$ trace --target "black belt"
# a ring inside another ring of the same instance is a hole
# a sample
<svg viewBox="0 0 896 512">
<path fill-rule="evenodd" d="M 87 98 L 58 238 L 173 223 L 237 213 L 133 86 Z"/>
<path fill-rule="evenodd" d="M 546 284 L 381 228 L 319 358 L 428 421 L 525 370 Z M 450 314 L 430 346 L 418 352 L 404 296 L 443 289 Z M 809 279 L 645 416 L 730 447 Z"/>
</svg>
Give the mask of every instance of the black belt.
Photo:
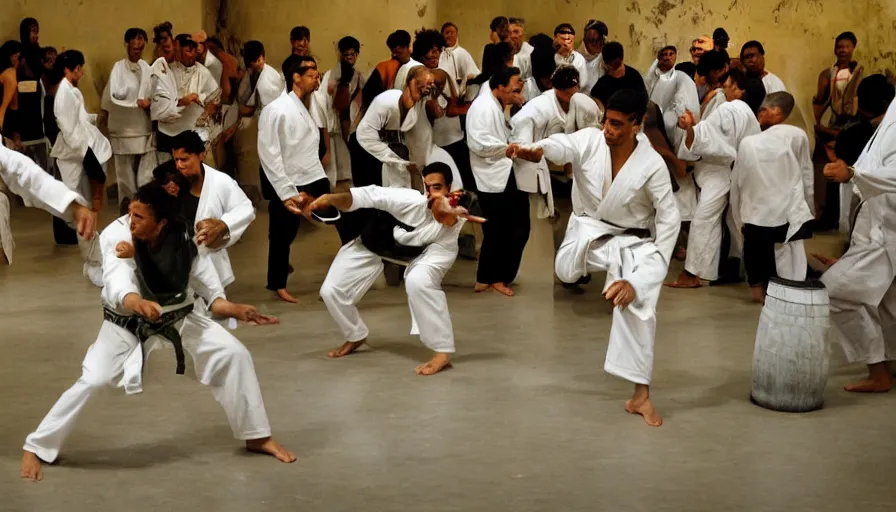
<svg viewBox="0 0 896 512">
<path fill-rule="evenodd" d="M 614 236 L 626 235 L 635 236 L 643 239 L 647 238 L 651 238 L 651 233 L 649 229 L 645 228 L 629 228 L 601 219 L 601 222 L 620 229 L 623 229 L 623 232 Z"/>
<path fill-rule="evenodd" d="M 182 376 L 185 372 L 185 359 L 181 336 L 175 326 L 177 322 L 181 321 L 193 311 L 194 306 L 191 304 L 182 308 L 162 314 L 156 321 L 151 321 L 139 316 L 125 316 L 104 307 L 104 319 L 132 333 L 143 343 L 152 336 L 159 335 L 171 342 L 174 347 L 177 364 L 175 373 Z"/>
</svg>

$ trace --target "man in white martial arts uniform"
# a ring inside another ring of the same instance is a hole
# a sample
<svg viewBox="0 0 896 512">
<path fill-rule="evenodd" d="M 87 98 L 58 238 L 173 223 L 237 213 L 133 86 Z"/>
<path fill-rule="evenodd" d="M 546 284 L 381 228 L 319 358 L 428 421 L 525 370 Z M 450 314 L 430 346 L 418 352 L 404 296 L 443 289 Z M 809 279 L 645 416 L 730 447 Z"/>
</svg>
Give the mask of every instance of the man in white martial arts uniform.
<svg viewBox="0 0 896 512">
<path fill-rule="evenodd" d="M 0 179 L 9 189 L 13 193 L 23 198 L 27 204 L 44 210 L 61 219 L 74 223 L 80 236 L 88 240 L 94 239 L 96 224 L 96 212 L 89 209 L 87 201 L 79 194 L 71 190 L 63 183 L 54 179 L 29 158 L 23 154 L 0 145 Z M 8 262 L 12 263 L 12 252 L 14 245 L 9 225 L 8 210 L 0 211 L 0 250 L 0 257 L 5 256 Z"/>
<path fill-rule="evenodd" d="M 179 119 L 184 109 L 180 104 L 177 83 L 171 68 L 177 59 L 177 51 L 172 37 L 166 37 L 162 39 L 156 39 L 158 43 L 157 50 L 161 55 L 151 66 L 150 84 L 151 92 L 150 119 L 159 125 L 166 123 L 173 123 Z M 168 144 L 170 137 L 157 128 L 155 135 L 156 159 L 159 164 L 171 160 L 170 148 Z"/>
<path fill-rule="evenodd" d="M 148 111 L 151 106 L 151 68 L 142 58 L 147 39 L 146 33 L 140 28 L 131 28 L 126 31 L 124 36 L 127 52 L 127 58 L 120 60 L 114 65 L 107 84 L 103 92 L 102 109 L 106 114 L 117 184 L 120 210 L 123 214 L 127 209 L 127 204 L 136 192 L 137 188 L 152 180 L 152 170 L 157 166 L 152 137 L 152 125 Z"/>
<path fill-rule="evenodd" d="M 785 84 L 779 77 L 765 69 L 765 51 L 763 46 L 760 42 L 753 40 L 744 44 L 741 50 L 740 59 L 744 67 L 747 71 L 748 76 L 761 79 L 768 95 L 774 92 L 787 91 Z"/>
<path fill-rule="evenodd" d="M 762 133 L 744 138 L 740 144 L 731 177 L 730 203 L 736 227 L 742 231 L 744 241 L 743 254 L 748 281 L 751 287 L 754 301 L 763 303 L 769 279 L 774 276 L 799 282 L 806 279 L 807 260 L 802 240 L 811 238 L 811 230 L 807 223 L 814 219 L 813 208 L 814 177 L 808 135 L 800 128 L 783 124 L 796 106 L 793 96 L 783 91 L 767 95 L 758 113 Z"/>
<path fill-rule="evenodd" d="M 312 99 L 317 103 L 319 110 L 323 112 L 330 141 L 330 156 L 328 164 L 324 169 L 330 182 L 330 188 L 335 187 L 338 181 L 351 180 L 351 160 L 348 145 L 348 138 L 361 112 L 362 101 L 362 92 L 365 82 L 363 74 L 354 69 L 360 52 L 360 43 L 355 37 L 347 36 L 339 40 L 337 45 L 340 53 L 339 66 L 326 72 L 321 80 L 321 86 Z"/>
<path fill-rule="evenodd" d="M 513 49 L 513 61 L 512 66 L 520 69 L 520 74 L 521 78 L 524 82 L 532 77 L 532 71 L 531 56 L 533 49 L 532 45 L 525 40 L 525 20 L 517 17 L 508 17 L 509 38 L 508 41 L 511 45 Z"/>
<path fill-rule="evenodd" d="M 592 82 L 589 72 L 586 59 L 579 52 L 575 51 L 575 30 L 572 25 L 563 22 L 554 29 L 554 44 L 556 49 L 555 60 L 557 65 L 572 65 L 579 73 L 580 81 L 584 83 Z"/>
<path fill-rule="evenodd" d="M 59 55 L 57 64 L 62 66 L 65 76 L 58 87 L 54 102 L 54 113 L 60 132 L 50 155 L 56 159 L 63 183 L 86 198 L 92 198 L 95 211 L 99 210 L 103 199 L 103 185 L 105 181 L 106 164 L 112 155 L 111 145 L 95 125 L 95 117 L 88 114 L 85 109 L 83 96 L 78 88 L 78 83 L 84 74 L 83 67 L 85 63 L 83 54 L 76 50 L 68 50 Z M 89 240 L 79 237 L 78 242 L 84 262 L 83 272 L 95 286 L 102 287 L 102 269 L 99 250 L 95 240 Z"/>
<path fill-rule="evenodd" d="M 604 22 L 592 19 L 587 22 L 584 29 L 584 35 L 583 40 L 578 49 L 578 53 L 582 55 L 586 62 L 586 66 L 588 73 L 588 81 L 581 84 L 580 89 L 587 95 L 596 83 L 606 72 L 602 55 L 602 50 L 606 42 L 608 35 L 608 27 Z"/>
<path fill-rule="evenodd" d="M 237 242 L 255 218 L 255 210 L 250 200 L 233 178 L 204 164 L 206 153 L 204 143 L 196 132 L 188 131 L 179 134 L 171 140 L 172 155 L 176 168 L 190 185 L 189 193 L 180 196 L 184 204 L 184 214 L 186 219 L 195 230 L 196 242 L 202 255 L 208 255 L 222 285 L 226 287 L 233 283 L 235 279 L 227 249 Z"/>
<path fill-rule="evenodd" d="M 505 108 L 523 103 L 522 91 L 523 85 L 517 68 L 509 67 L 498 72 L 489 79 L 488 87 L 473 103 L 467 114 L 467 132 L 471 158 L 471 165 L 479 193 L 478 197 L 484 213 L 490 221 L 483 225 L 483 238 L 474 289 L 477 293 L 493 289 L 506 296 L 515 295 L 510 286 L 517 276 L 524 249 L 528 241 L 530 228 L 529 194 L 519 188 L 517 174 L 524 170 L 514 171 L 511 157 L 513 146 L 510 141 L 512 128 L 506 117 Z"/>
<path fill-rule="evenodd" d="M 740 143 L 744 138 L 761 132 L 755 113 L 765 95 L 764 89 L 758 80 L 748 78 L 737 70 L 732 70 L 723 88 L 727 101 L 698 123 L 689 111 L 679 119 L 679 127 L 687 132 L 678 149 L 681 159 L 696 162 L 693 177 L 700 191 L 688 236 L 687 252 L 684 270 L 675 282 L 668 283 L 672 288 L 697 288 L 701 286 L 701 280 L 714 281 L 718 279 L 722 244 L 722 226 L 730 188 L 731 167 L 735 160 Z"/>
<path fill-rule="evenodd" d="M 849 248 L 844 256 L 822 275 L 822 280 L 830 296 L 832 321 L 839 332 L 839 338 L 848 360 L 852 363 L 866 363 L 869 371 L 868 378 L 844 388 L 853 392 L 885 392 L 891 389 L 893 381 L 888 362 L 896 358 L 896 340 L 893 329 L 896 324 L 896 222 L 896 102 L 892 102 L 875 134 L 852 168 L 841 160 L 825 166 L 824 176 L 841 183 L 854 183 L 862 200 L 853 227 Z"/>
<path fill-rule="evenodd" d="M 382 256 L 374 252 L 371 247 L 388 247 L 398 245 L 414 254 L 404 275 L 412 321 L 411 334 L 419 334 L 421 341 L 435 353 L 432 359 L 416 368 L 417 375 L 432 375 L 449 366 L 451 354 L 455 352 L 454 336 L 445 293 L 441 288 L 442 281 L 458 255 L 458 235 L 465 220 L 479 222 L 483 220 L 467 216 L 463 208 L 453 208 L 449 202 L 452 173 L 447 165 L 438 162 L 424 168 L 425 196 L 414 190 L 372 186 L 353 188 L 348 192 L 321 196 L 310 205 L 311 211 L 334 207 L 342 211 L 354 211 L 361 208 L 372 208 L 392 216 L 392 222 L 381 235 L 389 240 L 371 239 L 364 234 L 339 249 L 319 293 L 334 320 L 339 326 L 346 341 L 341 347 L 328 353 L 331 358 L 342 357 L 352 353 L 366 341 L 369 332 L 358 311 L 356 305 L 383 271 Z"/>
<path fill-rule="evenodd" d="M 288 95 L 285 90 L 279 98 L 272 102 L 263 110 L 259 119 L 258 154 L 263 171 L 277 196 L 269 205 L 269 237 L 267 287 L 282 300 L 293 304 L 299 301 L 286 290 L 289 268 L 290 247 L 298 231 L 302 204 L 309 198 L 314 198 L 330 192 L 330 183 L 319 158 L 319 133 L 308 109 L 308 103 L 320 84 L 317 65 L 313 58 L 308 56 L 293 56 L 289 69 L 284 69 L 284 74 L 289 78 L 291 86 Z"/>
<path fill-rule="evenodd" d="M 666 46 L 658 51 L 656 60 L 645 78 L 645 84 L 650 100 L 658 106 L 662 112 L 665 131 L 674 152 L 679 147 L 686 132 L 678 127 L 678 120 L 686 111 L 694 114 L 696 122 L 700 120 L 700 103 L 694 82 L 685 73 L 674 69 L 678 50 L 673 46 Z M 683 221 L 690 221 L 696 207 L 697 191 L 692 174 L 675 178 L 679 186 L 675 193 Z"/>
<path fill-rule="evenodd" d="M 579 72 L 571 66 L 564 65 L 557 68 L 550 78 L 552 88 L 541 95 L 527 102 L 517 114 L 512 117 L 510 142 L 525 145 L 545 139 L 554 134 L 563 133 L 569 134 L 585 128 L 599 126 L 601 115 L 595 102 L 589 97 L 579 92 Z M 513 168 L 519 190 L 532 194 L 538 194 L 544 199 L 539 214 L 540 218 L 553 217 L 556 213 L 551 185 L 550 171 L 545 160 L 535 163 L 524 160 L 514 160 Z"/>
<path fill-rule="evenodd" d="M 158 127 L 157 150 L 161 152 L 166 149 L 170 150 L 169 144 L 171 138 L 186 130 L 196 130 L 205 142 L 213 139 L 215 127 L 211 121 L 219 106 L 221 90 L 214 78 L 205 66 L 197 62 L 197 44 L 189 34 L 181 34 L 176 37 L 178 59 L 167 68 L 171 81 L 176 88 L 176 94 L 171 98 L 170 84 L 164 88 L 162 80 L 157 81 L 154 91 L 153 101 L 163 101 L 176 110 L 177 116 L 170 118 L 158 118 Z M 167 73 L 163 68 L 159 73 Z"/>
<path fill-rule="evenodd" d="M 246 348 L 220 325 L 193 311 L 194 292 L 206 300 L 214 314 L 259 324 L 277 323 L 276 318 L 259 314 L 253 307 L 229 302 L 208 257 L 198 254 L 185 225 L 179 219 L 180 207 L 162 186 L 153 182 L 140 188 L 129 206 L 130 214 L 112 223 L 101 236 L 104 258 L 103 323 L 96 341 L 89 349 L 82 364 L 82 376 L 59 399 L 38 427 L 25 441 L 21 477 L 37 481 L 42 479 L 41 462 L 53 463 L 82 410 L 95 393 L 108 386 L 122 387 L 137 380 L 138 392 L 143 388 L 138 373 L 127 366 L 132 357 L 142 359 L 165 340 L 174 346 L 177 357 L 177 374 L 185 372 L 184 349 L 193 356 L 197 380 L 212 388 L 212 394 L 225 410 L 235 438 L 246 442 L 247 449 L 271 455 L 284 462 L 294 462 L 295 456 L 273 440 L 251 356 Z"/>
<path fill-rule="evenodd" d="M 462 97 L 466 88 L 465 83 L 479 74 L 480 70 L 469 52 L 458 44 L 458 28 L 453 22 L 447 22 L 441 27 L 441 32 L 445 42 L 445 47 L 440 56 L 439 68 L 445 70 L 454 84 L 459 96 Z"/>
<path fill-rule="evenodd" d="M 653 364 L 656 323 L 656 306 L 680 226 L 680 220 L 665 162 L 651 146 L 646 136 L 640 132 L 648 101 L 644 91 L 621 90 L 608 99 L 604 129 L 588 128 L 569 135 L 559 134 L 520 149 L 517 157 L 537 161 L 546 158 L 556 164 L 572 164 L 577 201 L 575 214 L 571 215 L 565 239 L 556 257 L 555 270 L 561 281 L 572 283 L 593 272 L 608 271 L 603 295 L 615 305 L 604 371 L 635 383 L 634 395 L 624 406 L 628 412 L 642 415 L 649 426 L 661 426 L 662 419 L 651 402 L 649 395 Z"/>
<path fill-rule="evenodd" d="M 418 122 L 425 122 L 425 100 L 431 95 L 434 88 L 434 78 L 432 72 L 422 66 L 417 66 L 409 72 L 406 87 L 402 90 L 392 89 L 379 94 L 370 105 L 359 124 L 356 133 L 357 141 L 364 150 L 382 163 L 382 171 L 379 184 L 385 187 L 397 187 L 408 188 L 412 186 L 411 174 L 420 172 L 416 162 L 421 158 L 411 153 L 416 149 L 406 141 L 407 134 Z"/>
</svg>

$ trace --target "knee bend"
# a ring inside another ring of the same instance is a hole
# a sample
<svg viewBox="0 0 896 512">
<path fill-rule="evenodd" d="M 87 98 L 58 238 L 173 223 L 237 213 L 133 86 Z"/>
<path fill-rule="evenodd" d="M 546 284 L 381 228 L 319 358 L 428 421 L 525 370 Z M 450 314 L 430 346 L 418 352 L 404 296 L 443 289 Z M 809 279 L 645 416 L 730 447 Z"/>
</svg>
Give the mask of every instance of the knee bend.
<svg viewBox="0 0 896 512">
<path fill-rule="evenodd" d="M 422 294 L 432 286 L 431 280 L 419 273 L 413 272 L 406 276 L 405 277 L 405 285 L 406 291 L 409 296 Z"/>
<path fill-rule="evenodd" d="M 337 301 L 339 297 L 339 293 L 335 286 L 329 283 L 325 282 L 322 286 L 319 293 L 322 299 L 326 303 L 332 303 Z"/>
<path fill-rule="evenodd" d="M 103 389 L 112 385 L 113 376 L 111 374 L 99 372 L 84 372 L 79 379 L 79 383 L 86 386 L 92 391 Z"/>
</svg>

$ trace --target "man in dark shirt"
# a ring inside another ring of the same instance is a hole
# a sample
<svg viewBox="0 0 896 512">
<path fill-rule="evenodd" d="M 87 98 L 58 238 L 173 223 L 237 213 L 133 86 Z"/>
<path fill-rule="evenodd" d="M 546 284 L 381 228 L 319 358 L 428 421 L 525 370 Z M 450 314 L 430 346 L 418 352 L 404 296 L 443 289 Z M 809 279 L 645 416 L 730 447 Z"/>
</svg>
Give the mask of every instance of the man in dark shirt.
<svg viewBox="0 0 896 512">
<path fill-rule="evenodd" d="M 602 56 L 607 73 L 599 79 L 591 91 L 591 96 L 599 102 L 602 110 L 611 96 L 619 90 L 628 89 L 646 92 L 646 87 L 640 73 L 635 69 L 624 64 L 624 48 L 619 42 L 610 42 L 605 45 L 602 51 Z"/>
</svg>

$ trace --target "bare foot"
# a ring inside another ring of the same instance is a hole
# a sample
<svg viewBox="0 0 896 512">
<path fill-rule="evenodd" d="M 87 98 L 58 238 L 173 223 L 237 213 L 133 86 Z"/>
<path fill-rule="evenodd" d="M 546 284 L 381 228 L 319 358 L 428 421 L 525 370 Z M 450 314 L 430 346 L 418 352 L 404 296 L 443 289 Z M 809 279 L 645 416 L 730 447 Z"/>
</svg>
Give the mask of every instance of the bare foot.
<svg viewBox="0 0 896 512">
<path fill-rule="evenodd" d="M 285 289 L 276 290 L 276 295 L 277 293 L 278 298 L 288 303 L 299 303 L 299 300 L 293 296 Z"/>
<path fill-rule="evenodd" d="M 510 287 L 503 283 L 497 283 L 492 286 L 495 290 L 504 295 L 509 296 L 514 296 L 514 292 Z"/>
<path fill-rule="evenodd" d="M 474 286 L 474 292 L 477 293 L 485 292 L 491 288 L 491 285 L 476 282 Z"/>
<path fill-rule="evenodd" d="M 21 471 L 20 475 L 22 479 L 27 479 L 36 482 L 41 481 L 43 477 L 40 459 L 32 452 L 25 451 L 22 460 Z"/>
<path fill-rule="evenodd" d="M 636 404 L 632 399 L 625 402 L 625 410 L 631 414 L 641 415 L 647 425 L 654 427 L 658 427 L 662 425 L 662 419 L 658 412 L 655 409 L 649 398 L 646 399 Z"/>
<path fill-rule="evenodd" d="M 433 375 L 445 369 L 452 367 L 450 360 L 450 355 L 446 353 L 436 353 L 431 360 L 416 367 L 415 372 L 418 375 L 422 375 L 426 376 Z"/>
<path fill-rule="evenodd" d="M 365 340 L 355 342 L 345 342 L 342 346 L 335 350 L 328 352 L 328 357 L 333 358 L 338 358 L 346 356 L 352 353 L 358 349 L 362 345 L 367 341 Z"/>
<path fill-rule="evenodd" d="M 888 392 L 893 386 L 892 377 L 885 379 L 867 379 L 845 386 L 844 389 L 849 392 L 866 393 L 881 393 Z"/>
<path fill-rule="evenodd" d="M 696 276 L 692 276 L 682 273 L 676 281 L 669 283 L 665 283 L 665 286 L 673 288 L 678 288 L 687 289 L 698 288 L 702 286 L 700 278 Z"/>
<path fill-rule="evenodd" d="M 246 440 L 246 447 L 248 451 L 258 453 L 270 455 L 282 462 L 287 463 L 291 463 L 296 461 L 296 456 L 270 437 L 260 439 Z"/>
</svg>

